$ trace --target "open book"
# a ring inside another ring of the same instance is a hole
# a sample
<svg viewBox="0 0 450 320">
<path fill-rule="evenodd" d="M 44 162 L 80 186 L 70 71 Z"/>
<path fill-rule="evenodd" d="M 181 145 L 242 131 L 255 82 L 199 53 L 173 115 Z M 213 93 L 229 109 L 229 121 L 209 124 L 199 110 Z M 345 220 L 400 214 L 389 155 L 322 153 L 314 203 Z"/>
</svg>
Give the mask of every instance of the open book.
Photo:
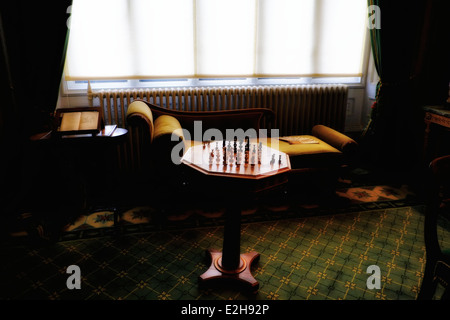
<svg viewBox="0 0 450 320">
<path fill-rule="evenodd" d="M 84 112 L 68 112 L 63 114 L 61 122 L 60 131 L 70 131 L 91 130 L 97 130 L 98 128 L 99 112 L 93 111 L 86 111 Z"/>
<path fill-rule="evenodd" d="M 72 109 L 61 109 L 57 110 L 56 116 L 60 121 L 58 131 L 61 134 L 82 134 L 89 133 L 96 134 L 100 132 L 102 125 L 102 116 L 100 110 L 97 108 L 74 108 Z"/>
</svg>

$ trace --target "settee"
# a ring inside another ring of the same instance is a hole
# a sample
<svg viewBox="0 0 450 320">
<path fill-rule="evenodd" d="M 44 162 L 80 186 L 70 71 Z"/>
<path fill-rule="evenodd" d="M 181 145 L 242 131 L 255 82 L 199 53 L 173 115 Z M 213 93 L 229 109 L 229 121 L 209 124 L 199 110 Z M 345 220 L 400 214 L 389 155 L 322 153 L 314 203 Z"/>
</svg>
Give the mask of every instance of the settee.
<svg viewBox="0 0 450 320">
<path fill-rule="evenodd" d="M 275 114 L 271 109 L 263 108 L 255 108 L 219 111 L 184 111 L 167 109 L 150 103 L 144 100 L 136 100 L 128 106 L 127 115 L 127 122 L 135 154 L 139 159 L 141 174 L 148 174 L 148 179 L 157 180 L 158 190 L 162 192 L 167 191 L 171 193 L 197 187 L 191 179 L 186 175 L 185 166 L 179 164 L 181 157 L 190 146 L 201 143 L 207 134 L 209 129 L 215 128 L 222 133 L 222 137 L 213 136 L 212 140 L 220 140 L 227 135 L 226 130 L 230 129 L 234 130 L 241 129 L 245 132 L 252 128 L 257 135 L 262 131 L 265 136 L 264 143 L 285 153 L 289 156 L 291 167 L 289 179 L 290 185 L 301 186 L 309 189 L 313 184 L 333 193 L 340 170 L 351 160 L 358 148 L 357 142 L 349 137 L 329 127 L 320 124 L 316 124 L 309 135 L 290 136 L 291 138 L 300 137 L 313 139 L 314 143 L 293 144 L 283 140 L 274 133 L 273 126 Z M 262 128 L 262 122 L 267 123 L 269 128 Z M 210 140 L 211 136 L 206 137 Z"/>
</svg>

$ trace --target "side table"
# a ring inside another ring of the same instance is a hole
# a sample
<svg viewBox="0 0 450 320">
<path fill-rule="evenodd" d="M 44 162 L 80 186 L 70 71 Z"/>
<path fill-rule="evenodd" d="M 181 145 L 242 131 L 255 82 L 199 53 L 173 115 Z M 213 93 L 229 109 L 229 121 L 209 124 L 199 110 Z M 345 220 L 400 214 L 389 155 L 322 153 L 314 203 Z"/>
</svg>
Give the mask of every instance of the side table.
<svg viewBox="0 0 450 320">
<path fill-rule="evenodd" d="M 425 119 L 424 117 L 425 126 L 423 152 L 423 158 L 426 165 L 434 158 L 440 155 L 447 154 L 450 152 L 450 147 L 448 143 L 448 139 L 440 139 L 439 134 L 444 134 L 450 131 L 450 110 L 445 108 L 444 106 L 426 106 L 422 109 L 425 111 Z M 447 143 L 447 145 L 443 145 L 443 143 Z"/>
<path fill-rule="evenodd" d="M 56 170 L 50 174 L 56 185 L 62 184 L 61 188 L 71 183 L 78 184 L 75 190 L 83 190 L 81 195 L 73 195 L 80 197 L 84 208 L 101 207 L 115 208 L 117 197 L 117 181 L 123 166 L 122 155 L 124 154 L 128 131 L 115 125 L 107 125 L 97 134 L 65 135 L 61 136 L 50 131 L 34 135 L 29 138 L 35 149 L 40 150 L 37 154 L 45 156 L 46 161 L 53 161 Z M 117 210 L 114 210 L 114 221 L 116 226 L 117 218 Z M 62 180 L 68 178 L 69 182 Z M 57 203 L 58 199 L 52 199 Z"/>
</svg>

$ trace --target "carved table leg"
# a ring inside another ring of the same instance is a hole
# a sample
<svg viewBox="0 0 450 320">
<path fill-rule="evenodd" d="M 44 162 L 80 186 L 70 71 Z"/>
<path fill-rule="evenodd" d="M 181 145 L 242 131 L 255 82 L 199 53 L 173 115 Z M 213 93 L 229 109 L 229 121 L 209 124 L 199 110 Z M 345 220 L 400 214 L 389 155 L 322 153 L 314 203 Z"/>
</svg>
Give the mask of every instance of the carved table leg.
<svg viewBox="0 0 450 320">
<path fill-rule="evenodd" d="M 241 212 L 240 207 L 241 203 L 235 200 L 227 212 L 226 220 L 224 229 L 223 250 L 222 252 L 212 249 L 207 250 L 211 260 L 211 264 L 208 270 L 199 277 L 200 284 L 204 285 L 211 280 L 215 280 L 219 279 L 236 281 L 249 289 L 255 294 L 259 288 L 259 282 L 251 275 L 251 268 L 252 264 L 258 262 L 260 257 L 259 253 L 255 252 L 240 254 L 240 218 Z"/>
</svg>

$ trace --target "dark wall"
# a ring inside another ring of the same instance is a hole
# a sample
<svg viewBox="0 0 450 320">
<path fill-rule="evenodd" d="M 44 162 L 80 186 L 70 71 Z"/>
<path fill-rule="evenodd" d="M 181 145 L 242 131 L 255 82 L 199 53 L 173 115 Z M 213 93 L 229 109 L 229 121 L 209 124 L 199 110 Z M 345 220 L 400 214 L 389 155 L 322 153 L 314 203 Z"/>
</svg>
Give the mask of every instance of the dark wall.
<svg viewBox="0 0 450 320">
<path fill-rule="evenodd" d="M 415 73 L 419 79 L 421 97 L 420 102 L 423 104 L 429 104 L 433 105 L 438 104 L 442 105 L 448 96 L 450 77 L 450 52 L 449 48 L 450 32 L 450 1 L 446 0 L 427 0 L 424 8 L 426 15 L 423 24 L 420 47 L 417 58 L 417 63 Z"/>
<path fill-rule="evenodd" d="M 420 93 L 422 103 L 443 103 L 446 98 L 450 76 L 450 53 L 448 47 L 450 24 L 449 14 L 450 10 L 450 0 L 420 0 L 398 1 L 383 0 L 381 6 L 382 35 L 381 39 L 383 72 L 384 82 L 393 83 L 412 81 L 421 84 Z"/>
</svg>

